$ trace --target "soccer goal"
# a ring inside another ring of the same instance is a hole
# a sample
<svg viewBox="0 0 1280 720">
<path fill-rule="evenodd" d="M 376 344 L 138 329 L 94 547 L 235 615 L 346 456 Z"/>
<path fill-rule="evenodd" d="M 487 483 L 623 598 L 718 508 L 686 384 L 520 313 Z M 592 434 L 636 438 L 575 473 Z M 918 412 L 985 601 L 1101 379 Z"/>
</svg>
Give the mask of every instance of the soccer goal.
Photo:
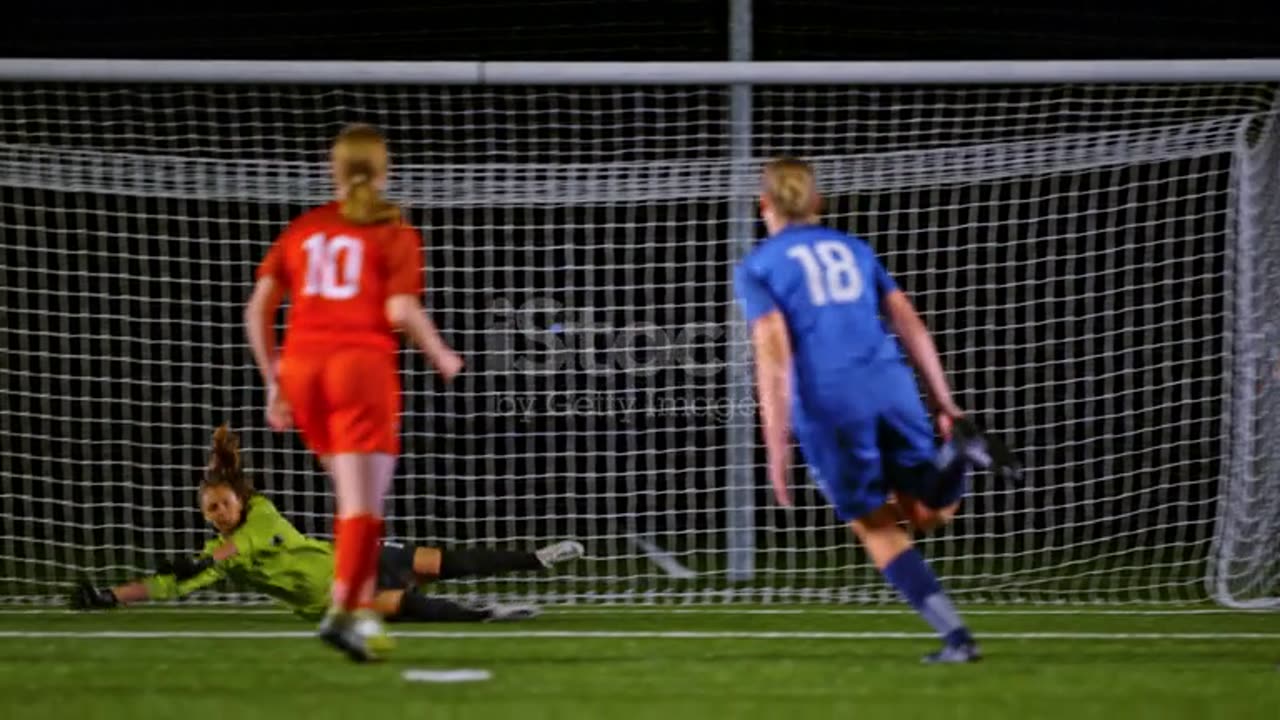
<svg viewBox="0 0 1280 720">
<path fill-rule="evenodd" d="M 388 133 L 393 151 L 391 190 L 427 238 L 428 306 L 469 367 L 455 386 L 442 389 L 420 358 L 405 352 L 404 452 L 390 508 L 389 533 L 422 544 L 528 546 L 570 537 L 584 541 L 589 557 L 552 575 L 442 584 L 439 592 L 503 594 L 547 602 L 881 602 L 895 599 L 796 465 L 796 508 L 773 506 L 763 471 L 744 330 L 730 293 L 732 264 L 762 233 L 755 217 L 758 167 L 774 154 L 797 154 L 816 164 L 829 224 L 867 238 L 920 307 L 938 342 L 960 404 L 1018 449 L 1027 471 L 1018 485 L 978 475 L 955 524 L 920 543 L 953 594 L 965 602 L 1277 604 L 1280 591 L 1280 62 L 622 64 L 158 62 L 0 60 L 0 244 L 4 256 L 0 387 L 0 602 L 51 603 L 74 578 L 119 581 L 208 538 L 195 498 L 210 432 L 225 420 L 241 431 L 255 481 L 303 532 L 328 537 L 332 512 L 327 483 L 296 437 L 265 430 L 262 392 L 240 322 L 256 263 L 291 215 L 330 198 L 327 144 L 345 122 L 369 121 Z M 231 587 L 201 600 L 254 602 Z"/>
</svg>

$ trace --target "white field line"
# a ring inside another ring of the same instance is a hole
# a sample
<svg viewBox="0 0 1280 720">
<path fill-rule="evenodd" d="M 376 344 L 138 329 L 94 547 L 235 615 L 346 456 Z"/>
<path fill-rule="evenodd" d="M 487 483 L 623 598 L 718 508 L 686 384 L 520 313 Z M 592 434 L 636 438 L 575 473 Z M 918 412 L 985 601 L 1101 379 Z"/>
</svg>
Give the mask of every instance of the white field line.
<svg viewBox="0 0 1280 720">
<path fill-rule="evenodd" d="M 390 634 L 403 638 L 462 639 L 492 638 L 511 639 L 640 639 L 673 640 L 681 639 L 712 640 L 716 639 L 747 640 L 777 639 L 782 640 L 913 640 L 936 639 L 933 633 L 919 632 L 692 631 L 552 631 L 398 631 Z M 315 639 L 312 631 L 17 631 L 0 631 L 0 639 L 55 638 L 88 639 Z M 1168 632 L 993 632 L 980 634 L 982 639 L 1030 640 L 1035 639 L 1087 640 L 1280 640 L 1280 632 Z"/>
<path fill-rule="evenodd" d="M 915 615 L 915 611 L 908 608 L 727 608 L 653 607 L 581 608 L 552 606 L 543 610 L 545 615 L 553 616 L 596 615 L 622 617 L 634 615 L 819 616 L 823 615 L 880 616 Z M 1164 609 L 1038 608 L 1020 608 L 1002 609 L 968 608 L 961 606 L 960 611 L 963 616 L 1165 616 L 1275 614 L 1277 610 L 1261 610 L 1214 608 Z M 240 608 L 195 606 L 191 607 L 153 607 L 141 608 L 137 611 L 150 615 L 238 615 L 284 616 L 293 615 L 290 611 L 272 608 Z M 81 615 L 85 613 L 57 607 L 37 608 L 0 608 L 0 615 Z"/>
</svg>

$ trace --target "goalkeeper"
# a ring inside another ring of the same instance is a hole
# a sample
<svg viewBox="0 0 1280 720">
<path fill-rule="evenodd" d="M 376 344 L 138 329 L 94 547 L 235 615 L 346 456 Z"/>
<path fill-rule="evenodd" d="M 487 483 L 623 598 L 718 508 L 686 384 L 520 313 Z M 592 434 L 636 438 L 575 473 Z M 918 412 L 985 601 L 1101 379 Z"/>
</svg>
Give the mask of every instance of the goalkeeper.
<svg viewBox="0 0 1280 720">
<path fill-rule="evenodd" d="M 71 593 L 70 605 L 77 610 L 106 609 L 141 601 L 176 599 L 225 579 L 273 598 L 303 618 L 314 621 L 323 617 L 329 604 L 333 569 L 333 544 L 305 536 L 292 526 L 266 497 L 255 491 L 251 480 L 242 470 L 238 437 L 224 424 L 215 431 L 209 464 L 199 490 L 202 515 L 218 532 L 197 558 L 182 558 L 164 563 L 153 576 L 109 588 L 99 588 L 84 580 Z M 582 544 L 570 541 L 549 545 L 535 552 L 482 549 L 447 550 L 382 542 L 373 609 L 390 622 L 466 622 L 525 619 L 538 614 L 534 606 L 497 604 L 470 606 L 422 594 L 418 586 L 427 581 L 515 571 L 541 571 L 583 555 Z"/>
</svg>

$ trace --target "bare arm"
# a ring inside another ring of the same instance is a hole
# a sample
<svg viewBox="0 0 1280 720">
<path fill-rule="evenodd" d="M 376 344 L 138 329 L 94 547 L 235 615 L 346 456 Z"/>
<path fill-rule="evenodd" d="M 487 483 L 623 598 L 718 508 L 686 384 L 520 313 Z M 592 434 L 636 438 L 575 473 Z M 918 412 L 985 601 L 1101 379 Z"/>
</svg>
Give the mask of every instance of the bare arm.
<svg viewBox="0 0 1280 720">
<path fill-rule="evenodd" d="M 111 592 L 113 593 L 120 604 L 125 605 L 143 601 L 149 599 L 150 595 L 147 585 L 141 581 L 135 581 L 111 588 Z"/>
<path fill-rule="evenodd" d="M 389 323 L 406 334 L 423 353 L 441 375 L 446 382 L 452 379 L 461 369 L 463 364 L 460 356 L 445 343 L 436 326 L 415 296 L 400 294 L 388 298 L 385 308 L 386 316 Z"/>
<path fill-rule="evenodd" d="M 275 385 L 277 377 L 276 342 L 274 322 L 276 313 L 283 298 L 283 289 L 270 277 L 265 277 L 258 280 L 246 307 L 244 318 L 247 336 L 257 365 L 266 386 L 270 388 Z"/>
<path fill-rule="evenodd" d="M 143 580 L 149 598 L 160 600 L 184 597 L 197 590 L 216 583 L 225 577 L 226 567 L 219 564 L 224 560 L 235 556 L 240 553 L 235 543 L 227 540 L 212 551 L 194 560 L 187 558 L 176 561 L 163 573 Z"/>
<path fill-rule="evenodd" d="M 892 327 L 901 340 L 912 363 L 923 378 L 930 400 L 937 410 L 953 417 L 959 416 L 961 412 L 955 404 L 934 342 L 923 321 L 904 292 L 897 289 L 886 296 L 883 301 L 884 310 Z"/>
<path fill-rule="evenodd" d="M 789 463 L 790 397 L 789 378 L 792 351 L 786 324 L 781 312 L 775 310 L 757 319 L 752 328 L 752 340 L 754 349 L 757 386 L 760 404 L 760 412 L 769 466 L 769 474 L 779 503 L 785 506 L 791 505 L 787 482 Z"/>
<path fill-rule="evenodd" d="M 98 609 L 107 609 L 154 599 L 171 599 L 184 596 L 196 590 L 214 583 L 223 577 L 223 569 L 217 568 L 216 563 L 239 554 L 235 543 L 226 542 L 201 560 L 181 560 L 170 564 L 169 568 L 158 574 L 105 589 L 99 589 L 86 582 L 81 582 L 72 593 L 69 603 L 73 608 L 81 610 Z"/>
</svg>

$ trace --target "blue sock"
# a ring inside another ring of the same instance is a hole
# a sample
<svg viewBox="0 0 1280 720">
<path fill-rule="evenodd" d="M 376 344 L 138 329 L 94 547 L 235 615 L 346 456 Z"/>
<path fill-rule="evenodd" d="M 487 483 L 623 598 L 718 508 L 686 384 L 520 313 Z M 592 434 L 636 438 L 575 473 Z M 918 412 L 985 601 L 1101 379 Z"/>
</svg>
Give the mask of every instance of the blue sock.
<svg viewBox="0 0 1280 720">
<path fill-rule="evenodd" d="M 881 572 L 886 578 L 947 644 L 954 645 L 973 642 L 972 636 L 921 554 L 914 548 L 909 548 L 891 561 Z"/>
</svg>

